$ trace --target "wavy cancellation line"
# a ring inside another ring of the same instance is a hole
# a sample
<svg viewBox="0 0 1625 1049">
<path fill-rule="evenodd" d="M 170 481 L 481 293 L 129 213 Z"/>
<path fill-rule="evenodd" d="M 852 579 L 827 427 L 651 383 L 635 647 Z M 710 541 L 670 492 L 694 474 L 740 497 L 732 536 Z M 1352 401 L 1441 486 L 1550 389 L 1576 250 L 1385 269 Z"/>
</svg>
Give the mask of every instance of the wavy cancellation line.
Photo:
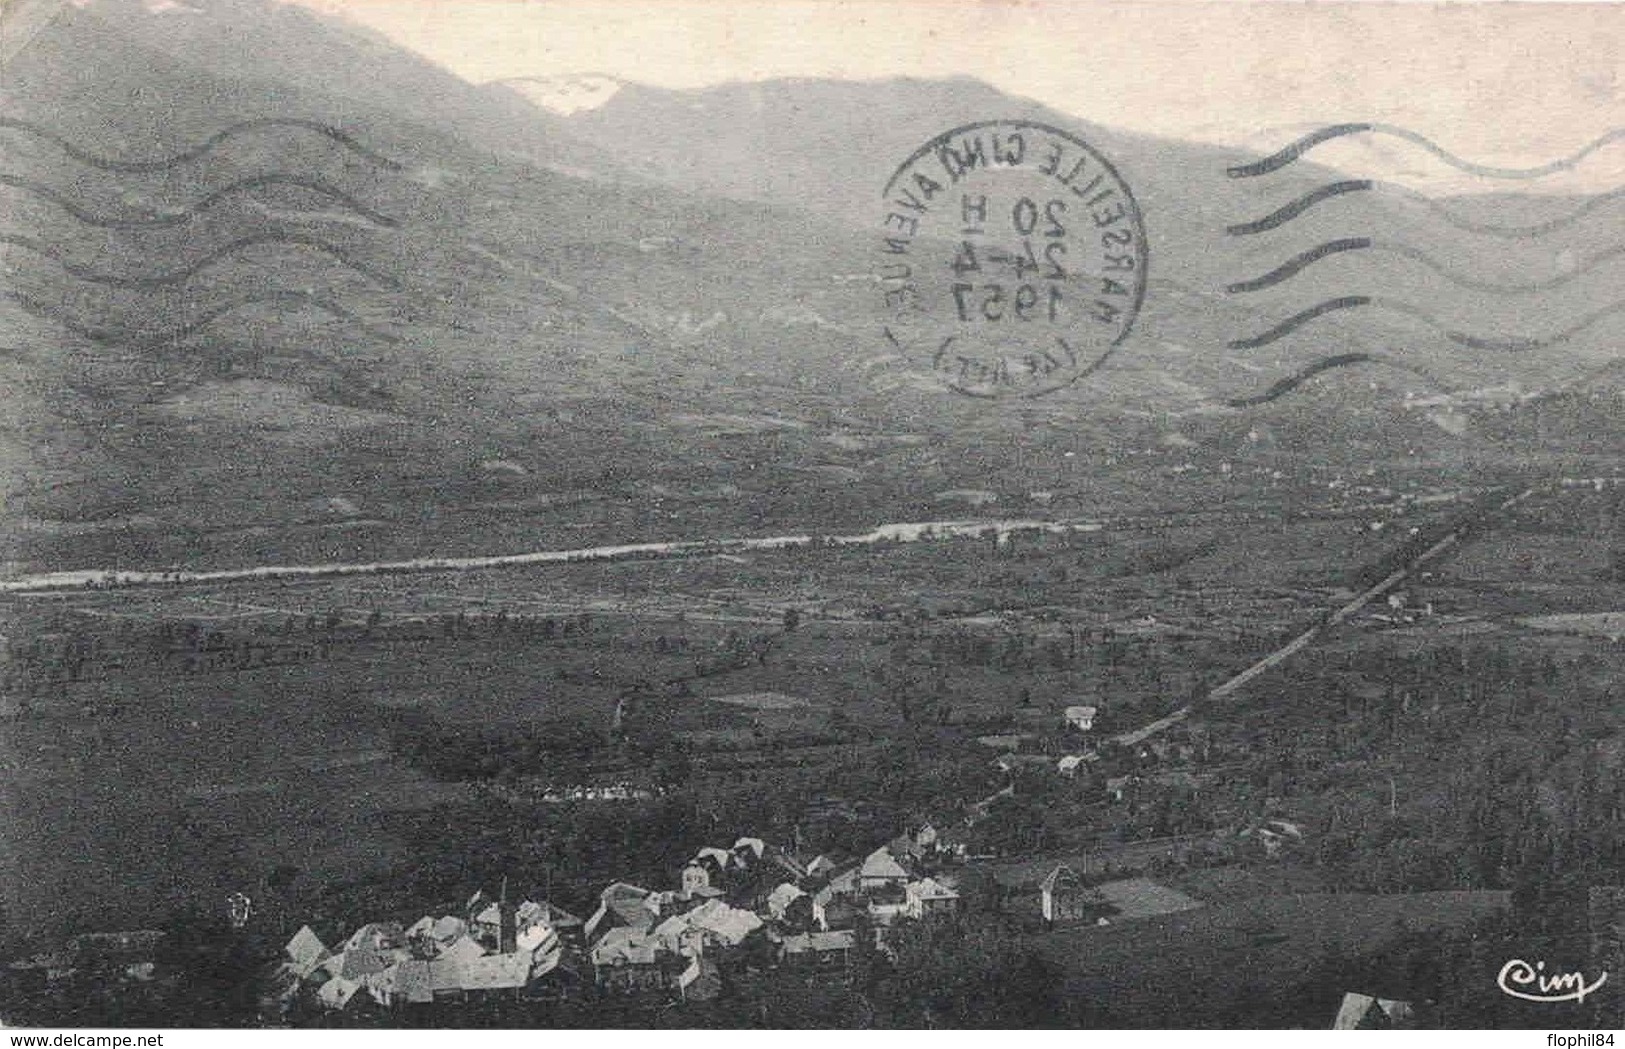
<svg viewBox="0 0 1625 1049">
<path fill-rule="evenodd" d="M 74 263 L 50 246 L 30 237 L 0 234 L 0 244 L 8 244 L 52 259 L 70 276 L 89 282 L 118 288 L 145 289 L 183 283 L 236 252 L 255 246 L 271 244 L 286 244 L 307 247 L 326 255 L 345 267 L 381 286 L 393 290 L 401 289 L 399 281 L 356 260 L 345 251 L 316 237 L 290 233 L 273 233 L 241 238 L 223 246 L 185 267 L 165 274 L 131 277 L 102 273 Z"/>
<path fill-rule="evenodd" d="M 336 143 L 350 152 L 388 170 L 401 171 L 401 164 L 366 147 L 352 136 L 334 126 L 313 120 L 294 118 L 266 118 L 244 121 L 228 126 L 197 145 L 167 158 L 139 161 L 121 160 L 99 156 L 80 148 L 61 135 L 34 123 L 14 118 L 0 117 L 0 128 L 18 130 L 49 141 L 76 160 L 105 171 L 125 173 L 147 173 L 166 170 L 201 158 L 232 137 L 256 130 L 276 128 L 291 128 L 314 133 Z"/>
<path fill-rule="evenodd" d="M 1255 278 L 1228 285 L 1225 290 L 1230 294 L 1250 293 L 1276 286 L 1290 279 L 1320 260 L 1340 254 L 1357 251 L 1373 251 L 1396 255 L 1418 262 L 1453 284 L 1466 290 L 1504 294 L 1525 294 L 1549 291 L 1581 278 L 1606 262 L 1625 256 L 1625 244 L 1594 255 L 1572 270 L 1545 281 L 1518 283 L 1501 283 L 1468 279 L 1452 272 L 1421 250 L 1399 242 L 1389 242 L 1367 237 L 1353 237 L 1328 241 L 1292 257 L 1274 269 Z"/>
<path fill-rule="evenodd" d="M 1396 125 L 1380 123 L 1346 123 L 1324 127 L 1304 136 L 1276 153 L 1255 162 L 1234 166 L 1226 170 L 1230 178 L 1258 177 L 1279 170 L 1294 162 L 1319 145 L 1337 138 L 1359 134 L 1381 134 L 1399 138 L 1417 145 L 1440 160 L 1460 171 L 1484 178 L 1515 180 L 1537 179 L 1573 169 L 1586 158 L 1616 141 L 1625 140 L 1625 128 L 1612 129 L 1569 156 L 1530 168 L 1503 168 L 1472 163 L 1454 155 L 1419 133 Z"/>
<path fill-rule="evenodd" d="M 1347 353 L 1323 358 L 1277 381 L 1261 393 L 1248 397 L 1226 399 L 1222 402 L 1226 407 L 1243 408 L 1253 407 L 1276 400 L 1297 389 L 1314 377 L 1328 371 L 1369 364 L 1380 365 L 1416 375 L 1438 389 L 1447 390 L 1448 386 L 1425 370 L 1393 359 L 1385 355 L 1368 353 Z"/>
<path fill-rule="evenodd" d="M 332 300 L 304 292 L 279 290 L 249 296 L 207 311 L 195 320 L 170 331 L 158 333 L 140 333 L 92 328 L 65 316 L 61 310 L 39 300 L 14 292 L 0 293 L 0 298 L 13 302 L 32 315 L 53 321 L 75 334 L 95 342 L 138 349 L 154 347 L 183 339 L 203 329 L 224 315 L 251 305 L 269 303 L 311 307 L 353 324 L 374 339 L 391 344 L 399 343 L 399 337 L 372 327 L 358 316 Z"/>
<path fill-rule="evenodd" d="M 236 194 L 266 186 L 285 185 L 307 190 L 337 201 L 361 218 L 378 226 L 393 228 L 399 224 L 397 220 L 373 210 L 353 197 L 322 180 L 289 174 L 275 173 L 244 178 L 220 188 L 181 210 L 158 216 L 104 216 L 89 212 L 50 187 L 19 176 L 0 173 L 0 185 L 17 188 L 49 201 L 83 223 L 100 228 L 172 227 L 186 224 L 198 215 Z"/>
<path fill-rule="evenodd" d="M 1476 222 L 1462 218 L 1443 204 L 1409 187 L 1380 183 L 1367 179 L 1337 181 L 1318 188 L 1258 219 L 1225 227 L 1231 236 L 1254 235 L 1279 228 L 1324 201 L 1347 194 L 1377 190 L 1403 196 L 1426 207 L 1445 223 L 1465 232 L 1507 238 L 1529 238 L 1542 236 L 1575 224 L 1596 210 L 1625 197 L 1625 185 L 1587 198 L 1574 212 L 1545 222 L 1524 226 L 1511 226 Z"/>
<path fill-rule="evenodd" d="M 1407 303 L 1371 296 L 1345 296 L 1324 301 L 1297 313 L 1255 336 L 1231 341 L 1227 344 L 1230 349 L 1253 349 L 1278 341 L 1319 317 L 1341 310 L 1371 306 L 1403 314 L 1424 322 L 1452 342 L 1470 349 L 1522 352 L 1540 350 L 1563 343 L 1611 315 L 1625 312 L 1625 299 L 1598 309 L 1564 330 L 1545 337 L 1490 338 L 1450 329 L 1424 310 Z"/>
</svg>

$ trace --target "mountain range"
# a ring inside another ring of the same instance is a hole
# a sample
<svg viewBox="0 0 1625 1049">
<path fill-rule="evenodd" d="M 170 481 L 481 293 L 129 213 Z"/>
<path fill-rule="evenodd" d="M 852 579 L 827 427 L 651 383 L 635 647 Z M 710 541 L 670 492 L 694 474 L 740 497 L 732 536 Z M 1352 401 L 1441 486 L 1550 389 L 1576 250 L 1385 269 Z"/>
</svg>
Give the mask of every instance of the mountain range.
<svg viewBox="0 0 1625 1049">
<path fill-rule="evenodd" d="M 1445 335 L 1549 336 L 1606 307 L 1619 276 L 1620 203 L 1532 193 L 1433 199 L 1375 188 L 1323 200 L 1278 227 L 1245 236 L 1226 232 L 1345 177 L 1306 158 L 1265 179 L 1226 175 L 1260 153 L 1149 137 L 1113 126 L 1111 113 L 1067 114 L 972 80 L 777 80 L 677 92 L 591 76 L 471 84 L 367 30 L 273 0 L 90 0 L 65 7 L 0 74 L 0 232 L 7 297 L 0 301 L 1 564 L 7 574 L 90 565 L 158 568 L 486 552 L 630 539 L 860 526 L 939 513 L 941 491 L 993 489 L 1018 513 L 1035 491 L 1059 514 L 1243 497 L 1249 493 L 1168 486 L 1146 464 L 1249 462 L 1287 472 L 1398 463 L 1452 469 L 1603 456 L 1617 427 L 1619 314 L 1605 314 L 1553 347 L 1473 347 Z M 985 402 L 932 389 L 888 363 L 872 275 L 885 180 L 905 156 L 940 131 L 988 118 L 1037 121 L 1079 134 L 1112 160 L 1139 200 L 1153 254 L 1145 311 L 1110 367 L 1047 399 Z M 1324 242 L 1368 240 L 1256 292 L 1226 291 Z M 1235 347 L 1316 303 L 1353 295 L 1380 301 L 1312 319 L 1278 341 Z M 1487 234 L 1463 227 L 1545 224 L 1539 235 Z M 1316 361 L 1384 358 L 1328 369 L 1292 386 Z M 1423 308 L 1436 326 L 1383 303 Z"/>
</svg>

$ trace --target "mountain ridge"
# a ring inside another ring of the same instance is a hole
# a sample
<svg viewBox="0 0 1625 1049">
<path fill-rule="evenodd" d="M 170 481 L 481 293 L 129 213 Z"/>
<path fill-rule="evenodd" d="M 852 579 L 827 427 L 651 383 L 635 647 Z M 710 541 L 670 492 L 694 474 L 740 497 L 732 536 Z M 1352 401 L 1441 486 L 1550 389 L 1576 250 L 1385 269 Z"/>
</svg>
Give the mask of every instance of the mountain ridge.
<svg viewBox="0 0 1625 1049">
<path fill-rule="evenodd" d="M 76 230 L 44 199 L 6 189 L 11 234 L 49 242 L 79 267 L 126 274 L 177 272 L 233 237 L 309 236 L 399 281 L 397 294 L 270 243 L 222 260 L 156 297 L 121 288 L 92 292 L 45 259 L 9 252 L 7 287 L 91 327 L 173 332 L 217 303 L 296 284 L 399 340 L 382 347 L 339 319 L 263 303 L 223 316 L 185 338 L 129 349 L 94 344 L 10 304 L 0 310 L 14 352 L 0 358 L 12 391 L 0 427 L 9 532 L 1 559 L 31 569 L 80 561 L 219 564 L 514 549 L 806 526 L 845 527 L 928 514 L 936 489 L 983 488 L 989 475 L 1043 490 L 1157 499 L 1120 470 L 1137 448 L 1219 459 L 1255 454 L 1246 436 L 1256 422 L 1278 434 L 1266 455 L 1303 464 L 1369 457 L 1450 461 L 1521 441 L 1515 424 L 1488 444 L 1469 424 L 1404 399 L 1442 395 L 1430 372 L 1464 394 L 1452 412 L 1478 411 L 1476 389 L 1507 383 L 1531 393 L 1598 365 L 1596 352 L 1566 360 L 1448 352 L 1406 319 L 1353 309 L 1259 352 L 1224 348 L 1319 295 L 1347 293 L 1331 260 L 1263 299 L 1222 293 L 1242 270 L 1223 227 L 1334 173 L 1308 163 L 1261 188 L 1223 177 L 1233 154 L 1099 127 L 1001 94 L 977 80 L 728 84 L 693 96 L 630 85 L 568 119 L 548 115 L 504 85 L 460 85 L 450 101 L 412 104 L 444 76 L 408 54 L 389 75 L 373 74 L 394 52 L 370 36 L 371 60 L 345 65 L 352 32 L 308 12 L 264 12 L 257 0 L 228 0 L 164 39 L 127 0 L 99 0 L 73 11 L 1 79 L 7 106 L 103 153 L 142 158 L 184 151 L 238 121 L 291 112 L 341 128 L 404 169 L 391 173 L 314 136 L 245 133 L 166 173 L 92 178 L 47 143 L 25 144 L 14 156 L 36 182 L 109 209 L 160 216 L 230 182 L 296 163 L 401 225 L 392 231 L 355 223 L 298 186 L 257 186 L 175 230 Z M 1098 141 L 1141 196 L 1154 252 L 1148 305 L 1123 352 L 1088 382 L 1041 401 L 985 404 L 945 394 L 888 361 L 871 274 L 883 179 L 907 151 L 956 122 L 1002 116 L 1061 123 Z M 1245 414 L 1227 407 L 1332 354 L 1367 362 L 1324 374 Z M 1286 258 L 1302 238 L 1348 233 L 1331 204 L 1260 241 Z M 233 54 L 305 48 L 332 28 L 336 41 L 277 70 Z M 711 426 L 741 407 L 795 426 Z M 310 526 L 310 505 L 348 505 L 326 531 Z M 1082 484 L 1083 461 L 1120 475 Z M 316 63 L 324 69 L 307 84 L 279 83 Z M 587 515 L 570 492 L 602 491 Z"/>
</svg>

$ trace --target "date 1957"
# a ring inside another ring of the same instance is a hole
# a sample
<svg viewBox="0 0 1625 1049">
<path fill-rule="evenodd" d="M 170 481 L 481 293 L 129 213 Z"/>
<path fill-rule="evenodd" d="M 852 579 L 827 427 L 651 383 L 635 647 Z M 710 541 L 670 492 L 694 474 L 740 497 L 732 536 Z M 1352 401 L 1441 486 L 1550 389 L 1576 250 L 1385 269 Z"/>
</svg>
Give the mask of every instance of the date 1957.
<svg viewBox="0 0 1625 1049">
<path fill-rule="evenodd" d="M 884 336 L 905 362 L 931 371 L 947 388 L 976 397 L 1033 397 L 1055 392 L 1094 372 L 1128 335 L 1146 292 L 1147 245 L 1141 216 L 1130 189 L 1107 160 L 1084 141 L 1060 129 L 1026 121 L 991 121 L 960 127 L 929 140 L 899 167 L 883 191 L 886 210 L 880 237 L 877 275 L 883 294 Z"/>
</svg>

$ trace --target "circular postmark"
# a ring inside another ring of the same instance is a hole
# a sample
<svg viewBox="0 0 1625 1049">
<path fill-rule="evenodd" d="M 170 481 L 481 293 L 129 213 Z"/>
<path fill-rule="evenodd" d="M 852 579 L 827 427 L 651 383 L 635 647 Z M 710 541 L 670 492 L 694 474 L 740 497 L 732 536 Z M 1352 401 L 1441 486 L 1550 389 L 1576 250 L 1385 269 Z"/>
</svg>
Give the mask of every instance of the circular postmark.
<svg viewBox="0 0 1625 1049">
<path fill-rule="evenodd" d="M 1097 370 L 1128 335 L 1145 296 L 1148 248 L 1141 215 L 1132 193 L 1110 162 L 1080 137 L 1046 124 L 1017 120 L 998 120 L 966 125 L 933 137 L 899 165 L 884 189 L 877 276 L 884 302 L 885 338 L 912 367 L 928 372 L 949 389 L 976 397 L 1037 397 L 1065 387 Z"/>
</svg>

